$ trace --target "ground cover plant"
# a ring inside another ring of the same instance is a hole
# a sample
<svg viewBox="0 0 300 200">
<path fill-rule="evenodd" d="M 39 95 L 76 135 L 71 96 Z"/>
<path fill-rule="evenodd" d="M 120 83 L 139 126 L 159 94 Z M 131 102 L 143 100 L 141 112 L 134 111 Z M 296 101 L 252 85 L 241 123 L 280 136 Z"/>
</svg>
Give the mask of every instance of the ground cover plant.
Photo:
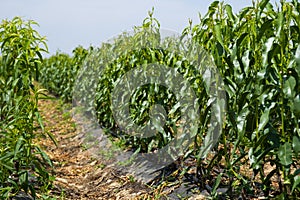
<svg viewBox="0 0 300 200">
<path fill-rule="evenodd" d="M 39 146 L 32 142 L 36 136 L 36 130 L 38 126 L 43 128 L 43 126 L 37 106 L 38 101 L 43 90 L 39 90 L 34 87 L 33 82 L 34 78 L 38 79 L 38 67 L 42 62 L 42 58 L 41 53 L 47 51 L 47 46 L 43 37 L 39 35 L 37 31 L 33 29 L 37 24 L 33 21 L 24 21 L 20 18 L 16 17 L 10 21 L 4 20 L 0 25 L 0 121 L 0 199 L 7 199 L 21 192 L 30 193 L 34 198 L 36 194 L 36 189 L 39 191 L 46 191 L 51 182 L 51 176 L 45 168 L 51 165 L 51 161 Z"/>
<path fill-rule="evenodd" d="M 40 68 L 41 73 L 40 80 L 47 88 L 69 102 L 74 95 L 86 94 L 75 100 L 75 104 L 85 104 L 88 113 L 97 117 L 98 122 L 112 138 L 121 139 L 126 147 L 143 152 L 155 151 L 169 143 L 176 134 L 176 122 L 181 119 L 179 111 L 182 107 L 168 88 L 152 84 L 139 88 L 131 98 L 130 107 L 131 118 L 138 124 L 148 123 L 150 106 L 158 102 L 167 110 L 169 120 L 154 137 L 143 138 L 127 135 L 117 124 L 113 115 L 111 94 L 117 81 L 129 70 L 150 63 L 159 63 L 175 68 L 189 80 L 197 96 L 200 107 L 198 134 L 188 152 L 181 158 L 177 168 L 183 177 L 191 168 L 196 168 L 195 172 L 189 176 L 198 185 L 200 190 L 207 190 L 212 198 L 228 197 L 237 198 L 276 197 L 280 199 L 295 198 L 300 194 L 299 160 L 300 144 L 300 82 L 300 5 L 298 1 L 281 1 L 279 6 L 274 5 L 268 0 L 262 0 L 233 14 L 231 6 L 217 1 L 211 4 L 206 15 L 200 17 L 200 24 L 190 25 L 182 32 L 181 39 L 190 38 L 207 51 L 212 58 L 222 77 L 227 98 L 227 106 L 225 122 L 222 128 L 222 135 L 211 153 L 204 155 L 200 150 L 210 125 L 211 109 L 201 73 L 195 73 L 193 64 L 186 62 L 184 55 L 172 53 L 168 48 L 176 46 L 179 41 L 175 39 L 160 40 L 160 25 L 151 12 L 140 27 L 136 27 L 134 34 L 122 34 L 109 43 L 86 50 L 77 47 L 73 57 L 59 53 L 48 59 Z M 141 48 L 143 42 L 147 42 L 145 48 L 135 49 L 127 45 L 135 44 Z M 77 80 L 81 80 L 74 90 L 76 78 L 78 74 Z M 88 81 L 82 81 L 84 76 L 89 76 Z M 186 165 L 187 160 L 193 160 L 192 164 Z M 220 194 L 218 188 L 225 188 Z M 97 72 L 101 72 L 100 78 Z"/>
</svg>

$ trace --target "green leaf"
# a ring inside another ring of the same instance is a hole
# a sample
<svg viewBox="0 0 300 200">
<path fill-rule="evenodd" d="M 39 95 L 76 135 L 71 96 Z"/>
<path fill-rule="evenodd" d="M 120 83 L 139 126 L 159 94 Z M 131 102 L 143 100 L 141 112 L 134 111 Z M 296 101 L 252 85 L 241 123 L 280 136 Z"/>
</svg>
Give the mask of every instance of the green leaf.
<svg viewBox="0 0 300 200">
<path fill-rule="evenodd" d="M 260 30 L 260 31 L 259 35 L 257 39 L 258 42 L 260 42 L 260 40 L 266 31 L 266 30 L 270 30 L 272 27 L 273 19 L 269 19 L 271 20 L 267 20 L 266 23 L 265 21 Z"/>
<path fill-rule="evenodd" d="M 50 137 L 51 141 L 56 145 L 54 146 L 58 146 L 58 143 L 55 137 L 50 131 L 46 131 L 46 134 Z"/>
<path fill-rule="evenodd" d="M 38 146 L 35 146 L 36 152 L 36 153 L 41 155 L 44 161 L 52 167 L 53 165 L 51 160 L 47 154 Z"/>
<path fill-rule="evenodd" d="M 211 4 L 209 7 L 209 11 L 211 12 L 215 11 L 220 2 L 219 1 L 215 1 L 212 3 Z"/>
<path fill-rule="evenodd" d="M 263 1 L 259 1 L 259 6 L 261 10 L 265 9 L 266 5 L 268 4 L 270 0 L 261 0 Z"/>
<path fill-rule="evenodd" d="M 281 35 L 283 24 L 284 26 L 284 21 L 285 17 L 284 17 L 282 12 L 280 12 L 279 14 L 278 12 L 277 19 L 277 31 L 276 35 L 279 39 L 280 37 L 280 33 Z"/>
<path fill-rule="evenodd" d="M 293 138 L 293 143 L 292 144 L 294 152 L 299 153 L 300 151 L 300 141 L 299 137 L 295 136 Z"/>
<path fill-rule="evenodd" d="M 250 50 L 246 50 L 243 55 L 242 60 L 244 73 L 248 74 L 248 71 L 250 67 L 250 62 L 251 60 L 249 58 L 250 54 Z"/>
<path fill-rule="evenodd" d="M 20 139 L 19 137 L 15 147 L 14 154 L 14 158 L 17 158 L 17 154 L 19 153 L 21 147 L 24 140 L 21 136 Z"/>
<path fill-rule="evenodd" d="M 220 24 L 216 24 L 214 27 L 215 32 L 217 41 L 224 47 L 224 44 L 221 31 L 221 27 Z"/>
<path fill-rule="evenodd" d="M 279 158 L 281 164 L 285 166 L 287 166 L 291 164 L 292 164 L 292 147 L 290 143 L 286 142 L 285 144 L 281 145 L 280 146 L 278 152 L 278 154 L 277 154 Z"/>
<path fill-rule="evenodd" d="M 294 112 L 299 115 L 300 113 L 300 96 L 298 95 L 294 100 L 293 104 Z"/>
<path fill-rule="evenodd" d="M 300 64 L 300 45 L 298 45 L 298 46 L 295 53 L 295 61 L 298 63 L 296 64 Z"/>
<path fill-rule="evenodd" d="M 294 177 L 294 182 L 292 188 L 292 194 L 296 188 L 300 183 L 300 175 L 299 177 L 298 175 Z"/>
<path fill-rule="evenodd" d="M 270 110 L 268 109 L 266 110 L 265 111 L 260 118 L 260 121 L 259 126 L 257 132 L 260 132 L 266 125 L 269 121 L 269 116 Z"/>
<path fill-rule="evenodd" d="M 42 117 L 41 117 L 39 112 L 37 110 L 35 113 L 36 119 L 37 119 L 39 124 L 42 129 L 43 133 L 45 131 L 44 126 L 42 121 Z"/>
<path fill-rule="evenodd" d="M 172 108 L 169 112 L 169 115 L 173 114 L 178 111 L 178 110 L 181 106 L 181 103 L 179 102 L 177 102 Z"/>
<path fill-rule="evenodd" d="M 246 105 L 245 108 L 243 108 L 239 114 L 236 121 L 237 125 L 238 133 L 239 136 L 238 137 L 240 141 L 244 136 L 245 130 L 246 132 L 245 126 L 246 128 L 247 121 L 246 119 L 250 111 L 248 107 Z"/>
<path fill-rule="evenodd" d="M 230 21 L 234 22 L 236 17 L 234 15 L 232 11 L 232 7 L 231 6 L 227 4 L 226 6 L 225 4 L 225 9 L 230 20 Z"/>
<path fill-rule="evenodd" d="M 17 85 L 20 80 L 19 78 L 18 78 L 14 80 L 12 84 L 13 89 L 16 85 Z"/>
<path fill-rule="evenodd" d="M 295 96 L 294 93 L 295 93 L 294 89 L 296 85 L 296 81 L 294 77 L 292 76 L 291 76 L 285 81 L 283 91 L 286 96 L 290 98 L 290 97 L 294 97 Z"/>
<path fill-rule="evenodd" d="M 218 188 L 221 181 L 222 175 L 224 174 L 220 173 L 217 177 L 212 189 L 212 194 L 216 194 L 217 188 Z"/>
<path fill-rule="evenodd" d="M 265 68 L 268 64 L 268 54 L 271 49 L 272 49 L 274 42 L 275 38 L 273 37 L 272 37 L 268 39 L 264 45 L 264 51 L 262 56 L 263 58 L 263 65 Z"/>
</svg>

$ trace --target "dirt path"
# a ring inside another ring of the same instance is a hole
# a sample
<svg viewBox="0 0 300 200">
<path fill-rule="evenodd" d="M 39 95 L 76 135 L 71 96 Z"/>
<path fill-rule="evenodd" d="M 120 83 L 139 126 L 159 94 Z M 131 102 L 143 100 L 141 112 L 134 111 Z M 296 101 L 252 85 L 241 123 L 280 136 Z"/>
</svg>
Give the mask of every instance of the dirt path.
<svg viewBox="0 0 300 200">
<path fill-rule="evenodd" d="M 41 114 L 44 119 L 44 123 L 45 129 L 53 134 L 58 142 L 58 147 L 51 141 L 49 137 L 39 140 L 40 145 L 43 147 L 53 162 L 54 166 L 54 175 L 56 179 L 54 182 L 54 187 L 49 196 L 54 196 L 58 199 L 106 199 L 147 199 L 150 188 L 135 181 L 128 175 L 123 174 L 120 172 L 107 166 L 98 159 L 93 159 L 89 153 L 84 147 L 78 137 L 80 130 L 77 126 L 68 112 L 63 112 L 62 107 L 59 100 L 40 100 L 39 107 Z"/>
</svg>

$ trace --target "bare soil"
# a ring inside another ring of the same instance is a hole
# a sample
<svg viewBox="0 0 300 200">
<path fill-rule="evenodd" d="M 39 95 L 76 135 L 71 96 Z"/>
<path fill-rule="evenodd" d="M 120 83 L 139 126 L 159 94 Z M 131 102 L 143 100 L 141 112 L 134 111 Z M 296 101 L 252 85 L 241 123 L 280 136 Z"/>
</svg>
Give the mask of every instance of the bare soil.
<svg viewBox="0 0 300 200">
<path fill-rule="evenodd" d="M 140 199 L 141 197 L 146 198 L 151 189 L 148 187 L 138 182 L 134 181 L 132 177 L 119 171 L 110 167 L 106 167 L 106 163 L 102 163 L 100 159 L 94 159 L 84 147 L 81 140 L 78 137 L 80 129 L 75 123 L 70 115 L 61 109 L 60 101 L 56 100 L 42 99 L 39 103 L 39 108 L 44 121 L 45 130 L 53 134 L 57 141 L 57 147 L 49 137 L 44 138 L 40 138 L 38 142 L 43 148 L 49 156 L 53 163 L 53 174 L 55 177 L 54 186 L 49 195 L 59 198 L 57 199 L 106 199 Z"/>
</svg>

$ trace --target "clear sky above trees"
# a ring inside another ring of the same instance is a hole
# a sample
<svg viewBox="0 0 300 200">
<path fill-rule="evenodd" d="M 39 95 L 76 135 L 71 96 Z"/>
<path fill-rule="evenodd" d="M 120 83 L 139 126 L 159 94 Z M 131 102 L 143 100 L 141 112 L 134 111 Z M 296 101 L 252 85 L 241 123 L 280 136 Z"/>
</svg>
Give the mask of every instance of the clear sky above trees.
<svg viewBox="0 0 300 200">
<path fill-rule="evenodd" d="M 48 0 L 42 1 L 28 0 L 26 1 L 20 0 L 1 1 L 0 12 L 0 20 L 7 19 L 11 19 L 15 16 L 20 16 L 26 19 L 33 19 L 41 25 L 38 29 L 41 34 L 47 36 L 50 54 L 59 49 L 63 52 L 70 53 L 76 46 L 81 45 L 87 47 L 90 45 L 96 45 L 126 30 L 131 30 L 133 26 L 141 24 L 143 19 L 147 16 L 147 12 L 155 7 L 154 15 L 160 22 L 162 28 L 169 29 L 180 32 L 188 25 L 188 20 L 191 18 L 194 24 L 199 23 L 198 13 L 205 14 L 209 6 L 214 0 L 130 0 L 126 1 L 116 0 L 65 0 L 61 1 L 57 0 Z M 252 0 L 225 0 L 226 3 L 230 4 L 235 12 L 239 11 L 243 7 L 248 6 L 252 4 Z"/>
</svg>

